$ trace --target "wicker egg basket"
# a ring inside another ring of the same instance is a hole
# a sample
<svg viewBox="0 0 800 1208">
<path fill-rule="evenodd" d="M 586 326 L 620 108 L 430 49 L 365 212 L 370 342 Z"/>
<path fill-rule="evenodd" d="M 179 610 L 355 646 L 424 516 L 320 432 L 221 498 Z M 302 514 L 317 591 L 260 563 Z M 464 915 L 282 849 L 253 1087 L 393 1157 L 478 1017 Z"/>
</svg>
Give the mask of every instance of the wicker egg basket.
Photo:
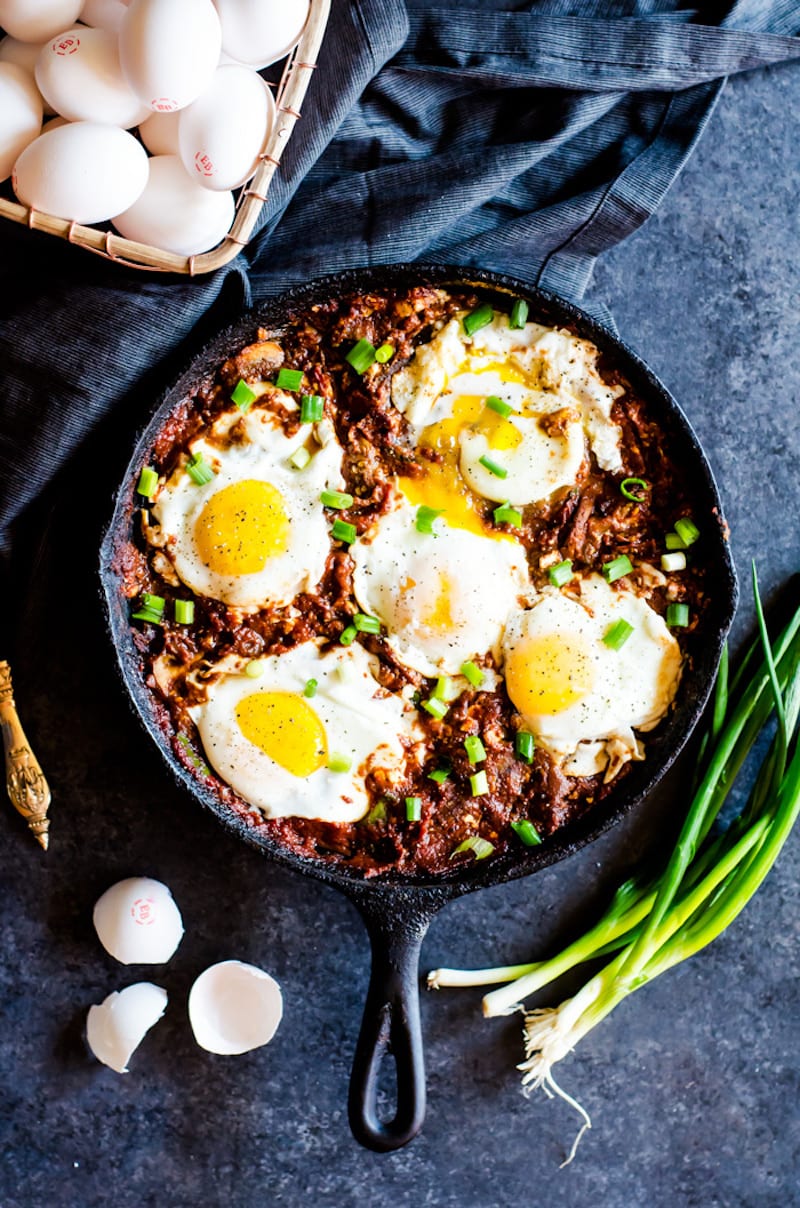
<svg viewBox="0 0 800 1208">
<path fill-rule="evenodd" d="M 18 223 L 59 237 L 109 260 L 140 270 L 183 274 L 193 276 L 211 272 L 231 261 L 249 241 L 267 196 L 269 187 L 294 128 L 301 115 L 302 104 L 316 64 L 330 9 L 330 0 L 311 0 L 309 16 L 298 45 L 288 57 L 276 93 L 276 120 L 254 176 L 241 190 L 232 226 L 222 241 L 212 250 L 187 257 L 123 238 L 117 234 L 53 217 L 13 201 L 0 198 L 0 214 Z"/>
</svg>

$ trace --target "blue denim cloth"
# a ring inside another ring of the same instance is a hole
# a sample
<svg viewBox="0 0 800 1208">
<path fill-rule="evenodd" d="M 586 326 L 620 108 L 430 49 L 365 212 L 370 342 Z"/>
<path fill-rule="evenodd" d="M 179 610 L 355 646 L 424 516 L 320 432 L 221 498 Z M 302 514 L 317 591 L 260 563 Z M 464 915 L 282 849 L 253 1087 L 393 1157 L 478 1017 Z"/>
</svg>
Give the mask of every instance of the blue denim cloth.
<svg viewBox="0 0 800 1208">
<path fill-rule="evenodd" d="M 727 76 L 800 57 L 800 0 L 741 0 L 728 10 L 715 2 L 690 10 L 673 0 L 542 0 L 527 4 L 465 0 L 453 8 L 398 0 L 333 0 L 332 17 L 300 122 L 272 187 L 257 236 L 233 264 L 210 278 L 192 281 L 148 276 L 110 265 L 53 239 L 3 222 L 0 236 L 0 548 L 9 548 L 12 524 L 90 438 L 97 450 L 108 449 L 111 432 L 122 433 L 121 450 L 93 462 L 97 475 L 110 463 L 109 484 L 124 464 L 129 434 L 147 418 L 153 400 L 189 347 L 240 309 L 297 282 L 348 267 L 416 259 L 506 270 L 579 302 L 583 300 L 596 256 L 634 231 L 658 207 L 707 123 Z M 77 486 L 65 473 L 59 486 L 71 497 Z"/>
</svg>

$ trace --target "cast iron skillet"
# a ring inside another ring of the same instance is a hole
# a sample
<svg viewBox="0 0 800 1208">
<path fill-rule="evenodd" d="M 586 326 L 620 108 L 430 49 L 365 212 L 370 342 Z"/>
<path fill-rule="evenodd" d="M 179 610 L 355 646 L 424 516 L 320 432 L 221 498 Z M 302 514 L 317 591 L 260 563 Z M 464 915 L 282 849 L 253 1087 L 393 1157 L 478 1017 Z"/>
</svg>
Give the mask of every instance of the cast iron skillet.
<svg viewBox="0 0 800 1208">
<path fill-rule="evenodd" d="M 736 605 L 737 585 L 715 483 L 699 442 L 673 397 L 647 367 L 621 341 L 574 306 L 513 279 L 483 271 L 443 266 L 394 265 L 341 273 L 292 291 L 244 316 L 201 351 L 163 399 L 135 446 L 101 550 L 101 574 L 111 634 L 125 685 L 141 720 L 177 779 L 230 830 L 280 864 L 342 891 L 359 909 L 371 938 L 372 968 L 362 1025 L 355 1054 L 349 1097 L 349 1120 L 356 1139 L 373 1150 L 388 1151 L 408 1143 L 422 1127 L 425 1109 L 425 1083 L 418 996 L 418 958 L 423 937 L 434 914 L 449 901 L 467 893 L 536 872 L 582 848 L 620 820 L 656 785 L 678 754 L 702 713 Z M 703 553 L 711 568 L 709 580 L 714 592 L 705 617 L 705 644 L 681 685 L 675 709 L 648 740 L 647 759 L 633 767 L 615 794 L 535 848 L 524 848 L 435 879 L 391 874 L 367 880 L 343 866 L 333 866 L 289 852 L 248 824 L 187 771 L 172 752 L 144 683 L 115 563 L 115 550 L 129 536 L 137 500 L 133 492 L 141 465 L 148 464 L 155 437 L 171 410 L 214 372 L 225 357 L 253 339 L 258 326 L 278 334 L 292 311 L 345 293 L 414 285 L 475 286 L 487 300 L 508 304 L 508 297 L 524 297 L 530 301 L 530 318 L 549 325 L 572 324 L 613 359 L 674 439 L 676 454 L 689 474 L 703 522 Z M 380 1120 L 376 1110 L 379 1068 L 388 1049 L 396 1063 L 397 1109 L 392 1120 Z"/>
</svg>

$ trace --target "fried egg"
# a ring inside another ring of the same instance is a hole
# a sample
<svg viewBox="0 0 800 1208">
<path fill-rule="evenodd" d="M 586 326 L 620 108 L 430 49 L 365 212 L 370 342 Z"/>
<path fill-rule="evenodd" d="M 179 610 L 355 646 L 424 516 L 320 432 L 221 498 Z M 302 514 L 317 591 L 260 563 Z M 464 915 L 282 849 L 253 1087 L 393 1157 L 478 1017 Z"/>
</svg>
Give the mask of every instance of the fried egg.
<svg viewBox="0 0 800 1208">
<path fill-rule="evenodd" d="M 327 420 L 314 425 L 317 444 L 311 441 L 310 425 L 303 425 L 289 438 L 269 410 L 256 406 L 247 415 L 225 413 L 212 428 L 213 437 L 225 437 L 224 445 L 197 438 L 189 444 L 190 453 L 213 471 L 211 480 L 199 486 L 184 466 L 178 467 L 156 497 L 152 512 L 167 540 L 166 550 L 180 579 L 199 595 L 215 598 L 245 610 L 287 604 L 301 591 L 312 589 L 322 577 L 330 548 L 329 526 L 320 497 L 322 489 L 342 487 L 341 449 Z M 310 463 L 296 470 L 289 459 L 303 446 L 314 445 Z M 287 395 L 286 406 L 297 406 Z"/>
<path fill-rule="evenodd" d="M 508 316 L 495 312 L 492 322 L 468 337 L 460 315 L 446 324 L 429 343 L 418 348 L 412 361 L 392 378 L 392 398 L 396 407 L 407 417 L 418 445 L 435 449 L 443 459 L 433 470 L 434 478 L 446 478 L 450 494 L 475 494 L 486 499 L 520 506 L 547 500 L 557 489 L 579 482 L 589 447 L 602 469 L 621 471 L 620 428 L 611 420 L 611 407 L 622 389 L 605 384 L 597 369 L 597 347 L 564 331 L 528 323 L 520 330 L 510 328 Z M 499 401 L 499 412 L 486 405 L 487 398 Z"/>
<path fill-rule="evenodd" d="M 643 751 L 633 731 L 652 730 L 667 713 L 678 687 L 682 662 L 680 648 L 662 618 L 645 601 L 627 589 L 615 590 L 600 575 L 592 574 L 580 581 L 580 599 L 552 589 L 545 590 L 534 605 L 509 619 L 504 642 L 504 672 L 509 697 L 540 746 L 549 751 L 568 775 L 589 775 L 605 770 L 605 779 L 610 781 L 626 761 L 643 758 Z M 618 650 L 607 643 L 613 627 L 622 621 L 633 628 Z"/>
<path fill-rule="evenodd" d="M 403 494 L 397 492 L 392 510 L 382 515 L 367 535 L 349 547 L 354 563 L 353 590 L 361 610 L 378 617 L 388 630 L 388 642 L 402 663 L 426 675 L 457 674 L 464 662 L 489 653 L 498 658 L 506 619 L 526 597 L 531 585 L 523 546 L 503 536 L 497 539 L 458 528 L 449 528 L 445 516 L 436 521 L 434 534 L 417 530 L 417 510 Z"/>
<path fill-rule="evenodd" d="M 208 760 L 217 772 L 244 800 L 270 818 L 293 816 L 345 823 L 357 821 L 370 806 L 364 779 L 370 771 L 382 769 L 389 778 L 403 779 L 406 751 L 401 738 L 412 739 L 415 713 L 400 697 L 384 694 L 373 677 L 373 659 L 361 645 L 333 648 L 322 654 L 313 642 L 307 642 L 281 655 L 267 657 L 247 665 L 248 674 L 224 674 L 209 687 L 207 700 L 191 709 Z"/>
</svg>

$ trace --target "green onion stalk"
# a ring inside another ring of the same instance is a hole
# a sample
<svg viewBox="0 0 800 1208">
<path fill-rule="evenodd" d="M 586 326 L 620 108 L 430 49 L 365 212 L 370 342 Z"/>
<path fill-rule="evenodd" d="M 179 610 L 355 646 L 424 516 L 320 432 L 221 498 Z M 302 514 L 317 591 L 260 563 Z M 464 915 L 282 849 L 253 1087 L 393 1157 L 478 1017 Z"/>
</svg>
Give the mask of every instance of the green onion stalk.
<svg viewBox="0 0 800 1208">
<path fill-rule="evenodd" d="M 554 1008 L 535 1008 L 524 1015 L 525 1060 L 519 1065 L 526 1094 L 539 1088 L 560 1095 L 580 1113 L 583 1123 L 566 1162 L 571 1161 L 590 1119 L 583 1107 L 557 1085 L 552 1069 L 628 995 L 712 942 L 739 914 L 767 876 L 800 813 L 800 742 L 796 741 L 800 703 L 800 607 L 773 645 L 767 633 L 754 565 L 753 584 L 759 635 L 731 678 L 726 651 L 717 677 L 710 723 L 700 748 L 696 786 L 677 844 L 660 876 L 631 878 L 620 886 L 599 921 L 555 956 L 543 961 L 474 971 L 437 968 L 428 977 L 429 987 L 501 985 L 483 998 L 483 1012 L 488 1018 L 523 1010 L 522 1001 L 584 962 L 610 958 L 573 996 Z M 777 729 L 741 811 L 725 829 L 713 828 L 741 769 L 761 733 L 774 717 Z"/>
</svg>

